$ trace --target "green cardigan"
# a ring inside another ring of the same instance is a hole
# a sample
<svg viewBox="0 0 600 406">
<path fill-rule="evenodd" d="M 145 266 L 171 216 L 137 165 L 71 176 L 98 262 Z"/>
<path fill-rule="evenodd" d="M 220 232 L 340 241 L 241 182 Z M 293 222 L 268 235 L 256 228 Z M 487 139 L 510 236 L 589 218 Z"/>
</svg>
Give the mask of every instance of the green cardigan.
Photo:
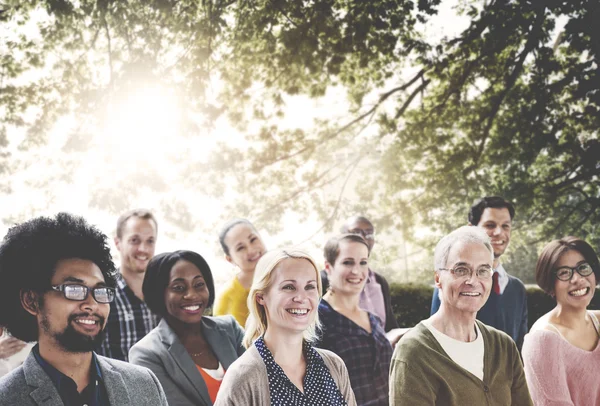
<svg viewBox="0 0 600 406">
<path fill-rule="evenodd" d="M 484 342 L 484 381 L 481 380 L 454 362 L 446 353 L 427 327 L 421 322 L 404 336 L 396 346 L 392 360 L 390 375 L 390 405 L 454 405 L 458 406 L 471 405 L 519 405 L 533 405 L 528 389 L 521 360 L 515 342 L 506 334 L 476 320 L 481 331 Z"/>
</svg>

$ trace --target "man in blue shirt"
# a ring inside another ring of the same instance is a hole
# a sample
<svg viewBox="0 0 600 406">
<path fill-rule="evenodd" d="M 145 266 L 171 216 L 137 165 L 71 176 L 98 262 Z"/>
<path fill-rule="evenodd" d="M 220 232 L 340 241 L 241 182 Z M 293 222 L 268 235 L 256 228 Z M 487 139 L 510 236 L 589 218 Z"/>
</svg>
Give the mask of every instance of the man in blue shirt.
<svg viewBox="0 0 600 406">
<path fill-rule="evenodd" d="M 512 226 L 512 221 L 516 211 L 513 204 L 500 197 L 492 196 L 482 198 L 471 207 L 468 216 L 469 225 L 481 227 L 485 230 L 491 240 L 494 253 L 494 270 L 492 291 L 486 303 L 477 313 L 477 319 L 488 325 L 503 331 L 512 337 L 520 351 L 524 337 L 528 329 L 527 319 L 528 315 L 526 291 L 524 285 L 521 280 L 508 274 L 500 262 L 500 258 L 504 253 L 510 241 Z M 440 305 L 439 290 L 435 288 L 432 301 L 431 314 L 436 313 Z"/>
<path fill-rule="evenodd" d="M 115 271 L 105 235 L 82 218 L 60 212 L 55 218 L 39 217 L 11 228 L 0 246 L 0 323 L 16 338 L 29 342 L 38 342 L 22 365 L 0 380 L 0 405 L 61 405 L 70 406 L 95 405 L 167 405 L 166 397 L 157 379 L 150 370 L 96 355 L 93 350 L 102 340 L 111 302 L 115 296 Z"/>
</svg>

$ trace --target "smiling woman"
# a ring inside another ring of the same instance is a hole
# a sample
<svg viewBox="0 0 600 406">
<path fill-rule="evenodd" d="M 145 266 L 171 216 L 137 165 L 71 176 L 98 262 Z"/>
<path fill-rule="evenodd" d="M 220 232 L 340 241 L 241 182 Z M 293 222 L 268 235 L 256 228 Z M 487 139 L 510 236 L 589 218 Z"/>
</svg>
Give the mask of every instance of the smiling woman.
<svg viewBox="0 0 600 406">
<path fill-rule="evenodd" d="M 600 404 L 600 382 L 593 372 L 600 363 L 600 311 L 587 310 L 595 292 L 595 288 L 600 278 L 600 265 L 597 255 L 588 243 L 576 237 L 566 237 L 551 242 L 542 250 L 536 266 L 536 280 L 541 288 L 556 299 L 556 307 L 537 321 L 525 338 L 523 348 L 523 357 L 527 379 L 530 384 L 531 394 L 535 404 L 558 404 L 579 406 Z"/>
<path fill-rule="evenodd" d="M 193 251 L 175 251 L 157 255 L 149 262 L 143 285 L 143 293 L 148 307 L 163 318 L 157 327 L 130 349 L 129 359 L 131 363 L 144 366 L 152 370 L 160 381 L 170 405 L 212 405 L 217 395 L 225 372 L 244 350 L 241 344 L 243 331 L 237 322 L 231 316 L 217 317 L 203 316 L 204 311 L 213 305 L 215 291 L 211 270 L 203 257 Z"/>
</svg>

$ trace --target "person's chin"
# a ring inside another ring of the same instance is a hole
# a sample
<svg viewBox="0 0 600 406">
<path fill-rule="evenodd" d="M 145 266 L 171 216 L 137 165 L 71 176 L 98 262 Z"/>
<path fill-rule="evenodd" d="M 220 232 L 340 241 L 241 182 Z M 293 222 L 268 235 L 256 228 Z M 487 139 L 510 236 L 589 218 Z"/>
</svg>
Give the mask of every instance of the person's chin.
<svg viewBox="0 0 600 406">
<path fill-rule="evenodd" d="M 80 353 L 90 352 L 100 346 L 104 338 L 105 330 L 101 330 L 98 334 L 93 335 L 82 333 L 77 331 L 70 325 L 65 331 L 56 337 L 58 342 L 66 351 Z"/>
</svg>

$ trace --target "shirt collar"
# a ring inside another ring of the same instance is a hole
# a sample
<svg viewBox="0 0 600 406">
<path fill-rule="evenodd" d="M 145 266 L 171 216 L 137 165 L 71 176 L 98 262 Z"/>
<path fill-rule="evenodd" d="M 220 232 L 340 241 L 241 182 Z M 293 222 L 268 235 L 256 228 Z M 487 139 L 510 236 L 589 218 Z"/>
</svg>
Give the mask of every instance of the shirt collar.
<svg viewBox="0 0 600 406">
<path fill-rule="evenodd" d="M 32 352 L 35 358 L 38 363 L 50 378 L 53 383 L 59 392 L 61 392 L 61 386 L 68 380 L 72 381 L 72 379 L 65 375 L 54 367 L 49 363 L 42 358 L 39 352 L 39 343 L 33 347 Z M 92 351 L 92 364 L 90 382 L 99 381 L 103 381 L 101 370 L 95 353 Z"/>
</svg>

